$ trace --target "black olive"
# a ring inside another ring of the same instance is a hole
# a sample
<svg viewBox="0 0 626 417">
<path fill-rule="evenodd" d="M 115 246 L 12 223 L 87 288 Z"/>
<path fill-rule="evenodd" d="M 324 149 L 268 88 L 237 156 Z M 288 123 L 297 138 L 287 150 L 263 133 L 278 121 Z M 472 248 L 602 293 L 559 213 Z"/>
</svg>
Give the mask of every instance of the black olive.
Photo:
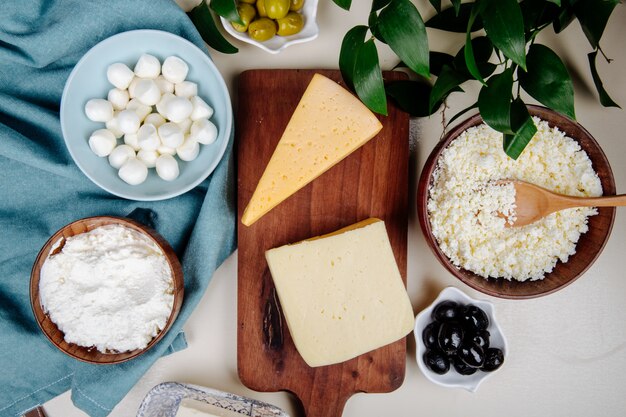
<svg viewBox="0 0 626 417">
<path fill-rule="evenodd" d="M 471 340 L 477 345 L 481 347 L 484 351 L 485 350 L 489 347 L 490 342 L 489 337 L 490 339 L 490 335 L 489 331 L 485 330 L 478 330 L 478 331 L 474 333 L 470 333 Z"/>
<path fill-rule="evenodd" d="M 424 362 L 429 369 L 438 374 L 444 374 L 448 372 L 450 368 L 450 362 L 446 355 L 442 352 L 436 349 L 429 349 L 424 353 L 423 358 Z"/>
<path fill-rule="evenodd" d="M 438 336 L 440 323 L 434 321 L 425 327 L 422 334 L 422 338 L 425 346 L 428 349 L 436 348 L 438 345 Z"/>
<path fill-rule="evenodd" d="M 454 369 L 460 374 L 463 375 L 471 375 L 475 373 L 478 369 L 478 368 L 471 367 L 457 357 L 455 357 L 452 361 Z"/>
<path fill-rule="evenodd" d="M 502 364 L 504 360 L 504 355 L 501 349 L 495 348 L 488 348 L 485 353 L 485 360 L 483 365 L 482 370 L 489 372 L 493 371 L 499 368 Z"/>
<path fill-rule="evenodd" d="M 485 360 L 485 354 L 482 348 L 472 342 L 465 342 L 458 348 L 458 357 L 470 367 L 479 368 L 484 364 Z"/>
<path fill-rule="evenodd" d="M 438 338 L 438 343 L 443 352 L 449 355 L 456 353 L 463 340 L 463 330 L 461 326 L 455 323 L 442 323 L 439 329 Z"/>
<path fill-rule="evenodd" d="M 461 320 L 465 326 L 478 330 L 488 329 L 489 324 L 489 320 L 486 314 L 483 310 L 478 307 L 474 305 L 468 305 L 463 308 L 461 315 Z"/>
<path fill-rule="evenodd" d="M 455 301 L 448 300 L 438 303 L 434 308 L 431 315 L 434 320 L 442 322 L 448 322 L 457 320 L 462 309 Z"/>
</svg>

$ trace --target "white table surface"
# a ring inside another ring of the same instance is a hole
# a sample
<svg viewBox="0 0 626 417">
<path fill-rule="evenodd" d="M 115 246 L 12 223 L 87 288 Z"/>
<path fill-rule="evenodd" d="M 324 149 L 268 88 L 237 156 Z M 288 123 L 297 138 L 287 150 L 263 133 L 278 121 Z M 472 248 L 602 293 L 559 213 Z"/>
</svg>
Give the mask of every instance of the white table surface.
<svg viewBox="0 0 626 417">
<path fill-rule="evenodd" d="M 458 389 L 447 389 L 431 384 L 420 372 L 414 359 L 415 345 L 411 334 L 408 340 L 406 378 L 400 389 L 388 394 L 356 394 L 347 403 L 343 415 L 349 417 L 425 415 L 440 416 L 622 416 L 626 414 L 626 283 L 622 256 L 626 255 L 626 209 L 619 209 L 611 237 L 601 256 L 583 277 L 557 293 L 533 300 L 509 301 L 482 295 L 459 282 L 439 264 L 425 243 L 415 216 L 415 188 L 423 163 L 443 132 L 439 113 L 431 117 L 416 120 L 417 142 L 412 148 L 410 164 L 411 205 L 409 223 L 408 290 L 415 312 L 419 311 L 432 301 L 442 288 L 453 284 L 471 296 L 492 300 L 511 349 L 502 369 L 485 382 L 475 394 Z M 152 386 L 165 381 L 186 382 L 240 394 L 275 404 L 295 417 L 298 413 L 293 397 L 285 393 L 260 393 L 247 389 L 238 381 L 236 360 L 236 277 L 237 255 L 236 251 L 216 272 L 202 300 L 185 326 L 189 347 L 185 350 L 160 359 L 111 413 L 115 417 L 133 417 L 143 397 Z M 236 75 L 250 68 L 338 68 L 339 49 L 344 33 L 353 26 L 366 23 L 370 1 L 355 0 L 350 13 L 340 9 L 329 0 L 320 0 L 318 17 L 321 33 L 317 40 L 288 48 L 278 55 L 271 55 L 252 46 L 235 41 L 240 50 L 235 56 L 211 52 L 227 83 L 236 104 Z M 576 113 L 579 122 L 591 132 L 602 146 L 613 168 L 618 193 L 626 193 L 626 110 L 602 107 L 598 102 L 588 68 L 586 54 L 591 50 L 577 23 L 573 23 L 562 36 L 542 35 L 539 40 L 552 46 L 566 62 L 575 82 Z M 610 65 L 598 60 L 604 84 L 614 100 L 626 107 L 626 49 L 623 29 L 626 25 L 626 7 L 617 6 L 603 37 L 603 50 L 615 61 Z M 86 415 L 72 405 L 68 392 L 44 404 L 49 417 L 77 417 Z M 432 49 L 455 53 L 464 38 L 432 30 L 429 34 Z M 454 94 L 449 100 L 448 118 L 475 100 L 477 86 L 473 85 L 465 95 Z M 387 47 L 379 48 L 383 68 L 392 68 L 398 61 Z M 433 13 L 427 1 L 414 1 L 426 17 Z"/>
</svg>

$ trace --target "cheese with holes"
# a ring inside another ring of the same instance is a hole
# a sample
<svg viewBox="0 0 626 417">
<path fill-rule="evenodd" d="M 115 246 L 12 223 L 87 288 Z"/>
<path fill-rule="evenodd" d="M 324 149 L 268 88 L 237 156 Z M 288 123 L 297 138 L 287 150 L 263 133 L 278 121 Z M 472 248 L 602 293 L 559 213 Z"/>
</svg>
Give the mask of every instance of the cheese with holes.
<svg viewBox="0 0 626 417">
<path fill-rule="evenodd" d="M 315 74 L 295 110 L 242 216 L 242 223 L 247 226 L 251 225 L 270 210 L 339 162 L 376 135 L 381 130 L 382 125 L 371 111 L 366 108 L 356 97 L 333 81 L 319 74 Z"/>
<path fill-rule="evenodd" d="M 411 305 L 395 260 L 384 222 L 378 219 L 369 219 L 330 234 L 266 251 L 266 257 L 287 325 L 297 350 L 308 365 L 313 367 L 333 364 L 345 361 L 403 338 L 413 329 L 414 319 Z"/>
</svg>

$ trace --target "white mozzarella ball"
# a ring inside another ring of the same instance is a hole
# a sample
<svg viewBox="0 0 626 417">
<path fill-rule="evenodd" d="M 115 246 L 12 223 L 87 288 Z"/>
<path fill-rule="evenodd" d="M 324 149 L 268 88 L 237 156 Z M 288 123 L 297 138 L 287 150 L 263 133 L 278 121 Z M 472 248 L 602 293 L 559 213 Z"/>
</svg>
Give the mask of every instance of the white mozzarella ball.
<svg viewBox="0 0 626 417">
<path fill-rule="evenodd" d="M 142 54 L 138 60 L 135 66 L 134 71 L 137 76 L 142 78 L 153 79 L 157 78 L 160 74 L 161 69 L 161 65 L 159 59 L 152 55 L 148 54 Z"/>
<path fill-rule="evenodd" d="M 117 88 L 123 90 L 128 88 L 130 83 L 133 79 L 134 75 L 133 71 L 126 65 L 122 63 L 115 63 L 110 65 L 107 69 L 107 78 L 109 82 Z"/>
<path fill-rule="evenodd" d="M 151 124 L 143 124 L 139 129 L 137 133 L 138 144 L 141 149 L 154 151 L 161 145 L 160 140 L 158 136 L 156 127 Z"/>
<path fill-rule="evenodd" d="M 166 79 L 161 75 L 155 79 L 155 82 L 160 89 L 162 93 L 162 94 L 169 93 L 174 93 L 175 89 L 175 85 Z"/>
<path fill-rule="evenodd" d="M 179 158 L 184 161 L 191 161 L 196 159 L 199 153 L 200 149 L 198 142 L 192 137 L 188 136 L 183 143 L 183 144 L 176 148 L 176 151 Z"/>
<path fill-rule="evenodd" d="M 121 167 L 118 172 L 119 177 L 127 183 L 131 185 L 137 185 L 142 183 L 146 180 L 148 173 L 148 169 L 146 165 L 141 161 L 135 158 L 131 158 L 126 161 Z"/>
<path fill-rule="evenodd" d="M 117 143 L 116 139 L 113 133 L 106 129 L 100 129 L 93 132 L 89 139 L 89 145 L 91 149 L 97 156 L 102 157 L 108 156 L 112 151 L 115 147 Z"/>
<path fill-rule="evenodd" d="M 179 169 L 178 164 L 176 160 L 173 156 L 166 154 L 160 156 L 156 161 L 156 169 L 157 173 L 162 179 L 167 181 L 171 181 L 175 179 L 179 176 Z"/>
<path fill-rule="evenodd" d="M 194 96 L 197 96 L 198 92 L 198 87 L 196 83 L 189 81 L 184 81 L 175 85 L 175 95 L 181 97 L 190 98 Z"/>
<path fill-rule="evenodd" d="M 162 96 L 160 101 L 156 104 L 156 108 L 157 112 L 161 114 L 162 116 L 166 117 L 165 108 L 166 110 L 166 105 L 171 99 L 175 97 L 175 95 L 171 93 L 164 93 Z"/>
<path fill-rule="evenodd" d="M 191 127 L 191 136 L 197 141 L 202 144 L 207 145 L 212 144 L 216 140 L 218 133 L 217 127 L 210 121 L 206 119 L 199 119 L 201 120 L 194 121 Z"/>
<path fill-rule="evenodd" d="M 108 101 L 112 104 L 114 110 L 124 110 L 129 101 L 129 95 L 127 90 L 123 90 L 118 88 L 114 88 L 109 91 L 107 97 Z"/>
<path fill-rule="evenodd" d="M 91 120 L 95 122 L 106 122 L 113 117 L 113 108 L 112 104 L 108 100 L 102 99 L 91 99 L 86 102 L 85 108 L 85 113 L 87 117 Z"/>
<path fill-rule="evenodd" d="M 144 123 L 149 124 L 151 124 L 158 128 L 160 126 L 167 122 L 166 121 L 164 117 L 158 113 L 151 113 L 144 119 Z"/>
<path fill-rule="evenodd" d="M 154 168 L 156 164 L 156 160 L 158 159 L 159 155 L 157 151 L 155 150 L 150 150 L 140 149 L 137 154 L 137 158 L 141 161 L 149 168 Z"/>
<path fill-rule="evenodd" d="M 184 134 L 186 134 L 190 132 L 192 121 L 192 120 L 188 118 L 176 124 L 181 128 L 181 129 Z"/>
<path fill-rule="evenodd" d="M 118 113 L 114 112 L 114 117 L 105 123 L 105 125 L 106 129 L 107 129 L 113 133 L 116 139 L 121 137 L 125 134 L 119 129 L 119 127 L 117 119 L 117 114 Z"/>
<path fill-rule="evenodd" d="M 136 89 L 137 83 L 142 79 L 138 77 L 134 77 L 131 81 L 128 87 L 128 88 L 129 97 L 132 99 L 136 97 Z"/>
<path fill-rule="evenodd" d="M 162 144 L 167 147 L 174 148 L 178 147 L 183 143 L 184 139 L 184 134 L 180 127 L 177 124 L 169 122 L 162 125 L 158 128 L 158 134 Z"/>
<path fill-rule="evenodd" d="M 141 120 L 139 116 L 135 111 L 131 109 L 132 110 L 124 110 L 118 113 L 117 118 L 117 123 L 119 128 L 122 132 L 126 134 L 131 133 L 135 133 L 139 130 Z"/>
<path fill-rule="evenodd" d="M 162 66 L 162 73 L 165 78 L 169 81 L 175 84 L 183 82 L 188 74 L 189 68 L 186 62 L 179 58 L 175 56 L 168 56 L 165 60 Z"/>
<path fill-rule="evenodd" d="M 191 103 L 187 98 L 174 96 L 166 101 L 164 110 L 165 110 L 164 116 L 171 121 L 177 123 L 181 122 L 185 119 L 189 117 L 192 113 L 193 107 Z"/>
<path fill-rule="evenodd" d="M 137 84 L 135 88 L 135 97 L 143 104 L 149 106 L 156 105 L 160 101 L 161 97 L 161 91 L 157 85 L 154 80 L 148 79 L 141 79 Z"/>
<path fill-rule="evenodd" d="M 162 145 L 157 149 L 157 153 L 160 155 L 164 155 L 165 154 L 174 156 L 176 154 L 176 150 L 177 149 Z"/>
<path fill-rule="evenodd" d="M 137 98 L 132 98 L 126 106 L 126 110 L 132 110 L 136 112 L 142 122 L 152 111 L 152 108 L 140 102 Z"/>
<path fill-rule="evenodd" d="M 115 147 L 111 152 L 108 157 L 109 164 L 114 168 L 119 169 L 122 165 L 126 163 L 128 159 L 136 157 L 135 150 L 130 146 L 125 144 Z"/>
<path fill-rule="evenodd" d="M 193 110 L 190 117 L 193 122 L 200 119 L 208 119 L 212 116 L 214 112 L 212 108 L 201 98 L 197 96 L 193 96 L 195 97 L 190 98 L 193 108 Z"/>
<path fill-rule="evenodd" d="M 136 133 L 132 134 L 125 134 L 124 137 L 124 143 L 132 148 L 134 149 L 132 150 L 138 151 L 141 149 L 138 142 L 138 138 Z"/>
</svg>

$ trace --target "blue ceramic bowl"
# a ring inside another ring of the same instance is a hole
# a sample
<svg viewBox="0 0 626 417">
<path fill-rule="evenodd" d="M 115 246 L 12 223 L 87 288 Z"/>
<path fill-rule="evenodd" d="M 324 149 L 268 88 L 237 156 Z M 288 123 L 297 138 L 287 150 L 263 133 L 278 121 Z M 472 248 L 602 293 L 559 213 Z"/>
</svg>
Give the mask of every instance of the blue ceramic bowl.
<svg viewBox="0 0 626 417">
<path fill-rule="evenodd" d="M 97 44 L 84 55 L 72 71 L 66 83 L 61 102 L 60 119 L 63 136 L 69 151 L 78 166 L 88 178 L 103 189 L 115 195 L 132 200 L 151 201 L 171 198 L 191 190 L 209 176 L 221 159 L 232 136 L 233 116 L 231 101 L 224 80 L 215 65 L 205 53 L 189 41 L 170 33 L 156 30 L 136 30 L 117 34 Z M 180 176 L 172 181 L 165 181 L 158 177 L 154 169 L 150 169 L 147 180 L 139 185 L 129 185 L 119 178 L 116 170 L 109 165 L 108 159 L 96 156 L 89 147 L 88 140 L 93 131 L 104 128 L 104 124 L 88 120 L 83 109 L 87 101 L 93 98 L 106 98 L 109 90 L 114 87 L 108 82 L 106 75 L 107 67 L 114 62 L 123 62 L 132 69 L 142 52 L 151 54 L 162 60 L 171 55 L 175 55 L 188 62 L 189 68 L 187 79 L 198 84 L 198 95 L 215 110 L 211 120 L 218 128 L 218 138 L 212 145 L 201 145 L 199 157 L 191 162 L 179 161 Z"/>
</svg>

